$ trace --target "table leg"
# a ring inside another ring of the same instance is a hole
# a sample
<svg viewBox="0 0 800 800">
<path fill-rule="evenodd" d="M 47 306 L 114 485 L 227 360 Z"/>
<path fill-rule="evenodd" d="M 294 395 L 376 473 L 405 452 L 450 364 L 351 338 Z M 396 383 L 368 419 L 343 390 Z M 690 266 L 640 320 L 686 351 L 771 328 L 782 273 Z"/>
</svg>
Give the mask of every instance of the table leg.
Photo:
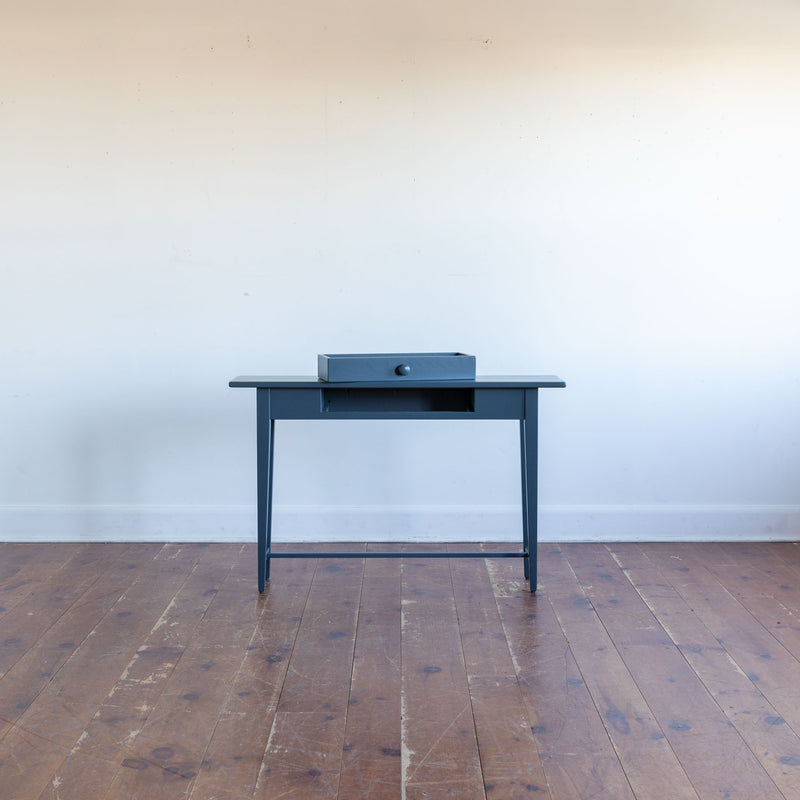
<svg viewBox="0 0 800 800">
<path fill-rule="evenodd" d="M 526 432 L 525 419 L 520 419 L 520 464 L 522 495 L 521 493 L 522 525 L 522 536 L 523 550 L 529 553 L 528 529 L 527 477 L 526 470 L 527 465 L 526 452 Z M 529 558 L 526 556 L 523 560 L 525 580 L 529 578 L 529 573 L 530 569 Z"/>
<path fill-rule="evenodd" d="M 538 548 L 537 511 L 538 411 L 538 389 L 526 389 L 525 394 L 525 402 L 524 417 L 520 422 L 522 498 L 523 547 L 529 554 L 524 560 L 525 577 L 529 580 L 531 593 L 535 592 L 537 587 L 537 552 Z"/>
<path fill-rule="evenodd" d="M 270 413 L 270 389 L 257 389 L 257 510 L 258 546 L 258 591 L 264 593 L 266 582 L 269 578 L 270 568 L 272 500 L 274 449 L 274 421 Z"/>
</svg>

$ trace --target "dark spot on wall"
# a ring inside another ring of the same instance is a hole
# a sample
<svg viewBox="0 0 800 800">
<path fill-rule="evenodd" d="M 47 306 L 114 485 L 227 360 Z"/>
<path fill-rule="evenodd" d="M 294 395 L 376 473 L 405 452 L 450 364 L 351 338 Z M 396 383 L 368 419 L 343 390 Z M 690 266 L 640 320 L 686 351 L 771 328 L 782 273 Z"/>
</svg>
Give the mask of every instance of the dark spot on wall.
<svg viewBox="0 0 800 800">
<path fill-rule="evenodd" d="M 756 673 L 749 673 L 747 676 L 749 680 L 753 682 L 757 682 L 760 680 L 760 676 Z"/>
<path fill-rule="evenodd" d="M 570 686 L 579 686 L 583 685 L 584 681 L 582 679 L 574 678 L 568 678 L 567 681 L 567 685 Z"/>
<path fill-rule="evenodd" d="M 10 646 L 12 645 L 19 644 L 22 640 L 18 637 L 9 637 L 4 640 L 4 645 Z"/>
<path fill-rule="evenodd" d="M 194 701 L 198 699 L 199 699 L 199 694 L 194 692 L 190 692 L 183 695 L 183 699 L 189 701 Z"/>
<path fill-rule="evenodd" d="M 152 752 L 153 757 L 160 761 L 166 761 L 170 759 L 174 754 L 174 750 L 167 746 L 163 746 L 155 749 Z"/>
<path fill-rule="evenodd" d="M 668 726 L 671 730 L 678 731 L 682 732 L 691 730 L 691 725 L 685 722 L 681 721 L 673 721 Z"/>
<path fill-rule="evenodd" d="M 665 738 L 664 734 L 660 732 L 655 732 L 650 735 L 651 740 L 660 740 Z"/>
<path fill-rule="evenodd" d="M 269 664 L 270 663 L 277 663 L 282 662 L 284 656 L 277 654 L 273 654 L 266 657 Z"/>
<path fill-rule="evenodd" d="M 147 762 L 140 759 L 134 758 L 126 758 L 121 762 L 121 766 L 136 770 L 145 770 L 148 766 Z"/>
<path fill-rule="evenodd" d="M 330 564 L 323 567 L 323 571 L 330 573 L 333 573 L 341 571 L 341 567 L 337 565 Z"/>
<path fill-rule="evenodd" d="M 357 704 L 358 702 L 359 701 L 355 698 L 350 698 L 348 701 L 348 706 L 353 706 Z"/>
<path fill-rule="evenodd" d="M 442 671 L 440 667 L 436 666 L 426 666 L 423 670 L 425 674 L 436 674 Z"/>
<path fill-rule="evenodd" d="M 332 631 L 332 632 L 328 634 L 328 638 L 335 639 L 343 638 L 347 634 L 341 631 Z"/>
<path fill-rule="evenodd" d="M 770 725 L 778 725 L 785 724 L 784 718 L 777 716 L 769 716 L 764 719 Z"/>
<path fill-rule="evenodd" d="M 535 725 L 531 727 L 531 731 L 534 735 L 537 734 L 542 734 L 546 732 L 546 727 L 541 725 Z"/>
<path fill-rule="evenodd" d="M 768 660 L 771 660 L 771 655 L 768 653 L 759 654 L 762 659 Z"/>
<path fill-rule="evenodd" d="M 213 666 L 213 662 L 207 662 L 203 664 L 200 666 L 201 670 L 206 671 L 210 670 Z"/>
<path fill-rule="evenodd" d="M 219 592 L 217 588 L 212 588 L 207 590 L 206 590 L 203 595 L 205 597 L 212 596 Z"/>
<path fill-rule="evenodd" d="M 528 784 L 525 786 L 526 790 L 533 792 L 539 791 L 541 790 L 539 786 L 534 784 Z"/>
<path fill-rule="evenodd" d="M 784 756 L 779 759 L 782 764 L 793 766 L 800 766 L 800 757 L 794 755 L 790 756 Z"/>
<path fill-rule="evenodd" d="M 63 642 L 57 646 L 61 649 L 71 649 L 75 647 L 75 643 L 73 642 Z"/>
<path fill-rule="evenodd" d="M 250 692 L 248 691 L 244 691 L 237 693 L 237 696 L 242 697 L 244 697 L 249 696 Z"/>
<path fill-rule="evenodd" d="M 386 756 L 397 757 L 401 757 L 401 750 L 397 748 L 388 747 L 384 747 L 381 752 Z"/>
<path fill-rule="evenodd" d="M 313 777 L 318 777 L 322 775 L 323 774 L 320 770 L 311 768 L 313 769 L 308 769 L 308 774 Z"/>
<path fill-rule="evenodd" d="M 599 573 L 598 576 L 600 578 L 607 579 L 611 579 L 612 575 L 608 573 Z"/>
<path fill-rule="evenodd" d="M 129 611 L 121 611 L 123 612 L 119 612 L 115 615 L 119 618 L 125 618 L 132 615 L 133 612 Z"/>
</svg>

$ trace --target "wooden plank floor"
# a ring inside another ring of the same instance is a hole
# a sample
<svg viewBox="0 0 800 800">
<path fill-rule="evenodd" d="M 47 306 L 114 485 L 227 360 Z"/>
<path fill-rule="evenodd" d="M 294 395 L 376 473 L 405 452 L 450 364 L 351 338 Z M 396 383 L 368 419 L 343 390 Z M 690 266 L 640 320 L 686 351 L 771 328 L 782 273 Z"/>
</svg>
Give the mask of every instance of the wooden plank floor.
<svg viewBox="0 0 800 800">
<path fill-rule="evenodd" d="M 0 800 L 172 799 L 509 800 L 662 800 L 800 800 L 800 544 L 790 543 L 541 544 L 540 591 L 530 596 L 517 559 L 289 559 L 275 561 L 266 594 L 257 592 L 254 545 L 142 544 L 4 544 L 0 544 Z"/>
</svg>

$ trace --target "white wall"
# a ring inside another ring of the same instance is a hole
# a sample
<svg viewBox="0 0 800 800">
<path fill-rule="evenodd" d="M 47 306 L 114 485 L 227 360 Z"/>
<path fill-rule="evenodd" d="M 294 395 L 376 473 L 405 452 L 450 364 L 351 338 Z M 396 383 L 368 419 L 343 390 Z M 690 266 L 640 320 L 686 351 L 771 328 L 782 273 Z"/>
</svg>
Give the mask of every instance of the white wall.
<svg viewBox="0 0 800 800">
<path fill-rule="evenodd" d="M 568 389 L 542 392 L 540 458 L 542 538 L 796 538 L 800 529 L 800 288 L 797 223 L 800 206 L 800 6 L 789 0 L 608 1 L 468 0 L 255 2 L 50 2 L 3 3 L 0 33 L 0 341 L 0 536 L 9 539 L 94 538 L 251 539 L 254 535 L 254 392 L 226 388 L 236 374 L 313 374 L 318 352 L 457 349 L 476 354 L 480 374 L 555 372 L 567 379 Z M 283 423 L 277 437 L 276 538 L 516 537 L 519 483 L 514 423 L 341 423 Z"/>
</svg>

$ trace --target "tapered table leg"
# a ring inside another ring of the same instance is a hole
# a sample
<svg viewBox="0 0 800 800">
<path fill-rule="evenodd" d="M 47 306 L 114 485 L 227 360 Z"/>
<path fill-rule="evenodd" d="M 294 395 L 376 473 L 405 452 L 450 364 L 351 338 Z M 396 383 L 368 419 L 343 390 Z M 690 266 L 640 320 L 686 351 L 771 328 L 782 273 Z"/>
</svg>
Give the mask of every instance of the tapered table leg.
<svg viewBox="0 0 800 800">
<path fill-rule="evenodd" d="M 523 550 L 527 553 L 529 552 L 528 529 L 527 475 L 526 442 L 526 428 L 525 419 L 520 419 L 520 461 L 521 483 L 522 490 L 521 497 L 522 523 L 522 536 Z M 527 556 L 523 559 L 524 573 L 525 580 L 530 578 L 530 566 L 529 557 Z"/>
<path fill-rule="evenodd" d="M 523 546 L 529 555 L 524 559 L 525 578 L 529 579 L 531 592 L 535 592 L 537 587 L 537 561 L 538 539 L 537 523 L 538 511 L 537 495 L 538 429 L 538 389 L 525 389 L 525 398 L 524 417 L 520 422 L 522 494 Z"/>
<path fill-rule="evenodd" d="M 271 417 L 270 408 L 270 389 L 258 389 L 257 390 L 257 503 L 258 553 L 258 591 L 263 594 L 270 572 L 272 497 L 274 449 L 274 421 Z"/>
</svg>

